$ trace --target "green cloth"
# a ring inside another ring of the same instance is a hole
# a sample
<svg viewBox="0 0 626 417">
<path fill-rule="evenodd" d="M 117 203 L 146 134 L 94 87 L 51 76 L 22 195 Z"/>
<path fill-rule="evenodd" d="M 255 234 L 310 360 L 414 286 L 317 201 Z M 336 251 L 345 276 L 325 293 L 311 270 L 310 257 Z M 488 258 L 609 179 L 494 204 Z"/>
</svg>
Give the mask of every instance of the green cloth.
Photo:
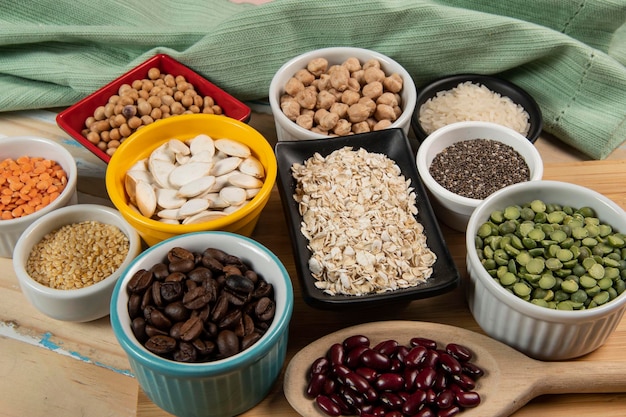
<svg viewBox="0 0 626 417">
<path fill-rule="evenodd" d="M 68 106 L 155 54 L 166 53 L 197 71 L 241 100 L 265 99 L 273 73 L 290 58 L 311 49 L 332 46 L 354 46 L 372 49 L 392 57 L 407 68 L 418 87 L 439 76 L 468 72 L 498 75 L 522 86 L 538 101 L 543 113 L 545 130 L 594 159 L 603 159 L 626 139 L 626 1 L 622 0 L 438 0 L 276 0 L 260 5 L 223 0 L 150 1 L 116 0 L 34 0 L 24 1 L 0 0 L 0 111 Z"/>
</svg>

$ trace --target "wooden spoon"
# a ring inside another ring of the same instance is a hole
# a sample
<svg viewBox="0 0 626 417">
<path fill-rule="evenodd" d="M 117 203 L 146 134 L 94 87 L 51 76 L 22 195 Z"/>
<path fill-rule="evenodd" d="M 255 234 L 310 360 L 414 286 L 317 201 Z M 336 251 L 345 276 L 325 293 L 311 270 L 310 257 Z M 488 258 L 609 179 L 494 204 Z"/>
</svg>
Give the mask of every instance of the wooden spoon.
<svg viewBox="0 0 626 417">
<path fill-rule="evenodd" d="M 474 353 L 473 362 L 485 370 L 485 375 L 479 379 L 475 390 L 481 395 L 481 403 L 478 407 L 467 409 L 460 414 L 464 417 L 491 417 L 508 416 L 534 398 L 544 394 L 585 393 L 626 392 L 626 361 L 614 362 L 601 362 L 581 361 L 545 362 L 532 359 L 510 347 L 486 336 L 464 329 L 448 325 L 411 321 L 383 321 L 353 326 L 327 335 L 308 345 L 294 356 L 287 367 L 284 382 L 284 393 L 291 406 L 301 415 L 307 417 L 316 416 L 327 417 L 304 393 L 307 386 L 307 374 L 313 361 L 324 354 L 333 343 L 340 342 L 350 336 L 359 334 L 369 337 L 372 345 L 390 338 L 406 345 L 413 336 L 426 337 L 437 341 L 441 347 L 452 342 L 468 346 Z"/>
</svg>

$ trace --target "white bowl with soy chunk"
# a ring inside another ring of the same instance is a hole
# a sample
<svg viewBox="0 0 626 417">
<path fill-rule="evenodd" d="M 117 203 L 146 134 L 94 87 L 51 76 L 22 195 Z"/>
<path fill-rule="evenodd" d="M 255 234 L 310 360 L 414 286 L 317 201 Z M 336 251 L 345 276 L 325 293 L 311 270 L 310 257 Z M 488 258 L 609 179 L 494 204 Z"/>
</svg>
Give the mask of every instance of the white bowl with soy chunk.
<svg viewBox="0 0 626 417">
<path fill-rule="evenodd" d="M 457 231 L 465 232 L 469 218 L 476 207 L 490 194 L 509 185 L 521 182 L 541 180 L 543 175 L 543 161 L 536 147 L 522 135 L 510 128 L 490 122 L 468 121 L 454 123 L 443 127 L 430 134 L 419 147 L 416 157 L 416 163 L 419 174 L 430 196 L 430 200 L 439 221 Z"/>
</svg>

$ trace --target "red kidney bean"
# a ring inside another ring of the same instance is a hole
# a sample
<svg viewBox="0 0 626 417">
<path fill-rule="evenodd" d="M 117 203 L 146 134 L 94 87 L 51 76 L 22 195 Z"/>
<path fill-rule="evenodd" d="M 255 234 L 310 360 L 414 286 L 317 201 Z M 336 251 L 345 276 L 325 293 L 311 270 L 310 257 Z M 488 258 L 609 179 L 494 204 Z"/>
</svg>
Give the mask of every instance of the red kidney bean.
<svg viewBox="0 0 626 417">
<path fill-rule="evenodd" d="M 346 350 L 351 350 L 357 347 L 358 346 L 364 346 L 369 347 L 370 345 L 370 339 L 363 335 L 355 335 L 347 338 L 343 341 L 343 345 Z"/>
<path fill-rule="evenodd" d="M 436 375 L 435 380 L 433 384 L 433 388 L 437 391 L 441 391 L 447 388 L 448 386 L 448 377 L 444 371 L 443 370 L 439 370 Z"/>
<path fill-rule="evenodd" d="M 432 387 L 434 383 L 437 372 L 434 368 L 423 368 L 418 374 L 415 381 L 415 385 L 417 389 L 427 389 Z"/>
<path fill-rule="evenodd" d="M 416 417 L 436 417 L 436 413 L 430 408 L 428 407 L 424 407 L 413 416 Z"/>
<path fill-rule="evenodd" d="M 426 393 L 422 390 L 417 390 L 412 394 L 406 399 L 405 399 L 404 403 L 402 407 L 402 412 L 407 415 L 411 416 L 416 414 L 424 404 L 426 397 Z"/>
<path fill-rule="evenodd" d="M 436 405 L 437 395 L 437 393 L 432 389 L 429 389 L 425 390 L 426 397 L 425 402 L 426 404 L 435 405 Z"/>
<path fill-rule="evenodd" d="M 404 388 L 405 384 L 404 378 L 400 374 L 388 372 L 389 373 L 384 373 L 379 376 L 372 386 L 380 391 L 386 391 L 395 392 L 399 391 Z"/>
<path fill-rule="evenodd" d="M 420 373 L 420 369 L 418 368 L 406 368 L 404 371 L 405 386 L 405 390 L 409 391 L 413 391 L 416 387 L 416 383 L 417 377 Z"/>
<path fill-rule="evenodd" d="M 414 337 L 410 339 L 410 345 L 413 346 L 423 346 L 429 349 L 436 349 L 437 347 L 437 342 L 431 339 L 420 337 Z"/>
<path fill-rule="evenodd" d="M 377 370 L 384 371 L 389 370 L 391 363 L 390 358 L 372 349 L 368 349 L 362 353 L 361 358 L 361 363 L 366 366 Z"/>
<path fill-rule="evenodd" d="M 348 415 L 353 414 L 353 410 L 351 406 L 348 404 L 346 402 L 342 396 L 341 396 L 337 393 L 332 393 L 327 396 L 331 399 L 332 403 L 333 402 L 338 406 L 341 411 L 341 414 Z"/>
<path fill-rule="evenodd" d="M 470 377 L 464 374 L 457 374 L 459 375 L 454 375 L 452 376 L 454 380 L 459 386 L 465 390 L 469 390 L 470 391 L 474 389 L 475 387 L 475 381 Z"/>
<path fill-rule="evenodd" d="M 329 351 L 328 359 L 329 359 L 332 365 L 336 365 L 343 364 L 345 356 L 345 351 L 342 344 L 340 343 L 336 343 L 331 346 L 331 347 Z"/>
<path fill-rule="evenodd" d="M 407 346 L 401 345 L 400 345 L 396 353 L 395 357 L 399 360 L 404 364 L 405 363 L 405 359 L 410 350 Z"/>
<path fill-rule="evenodd" d="M 372 382 L 378 377 L 379 373 L 375 370 L 371 368 L 365 367 L 359 367 L 357 368 L 356 368 L 355 372 L 362 376 L 371 383 Z"/>
<path fill-rule="evenodd" d="M 332 374 L 336 376 L 337 378 L 342 379 L 346 375 L 351 372 L 352 372 L 351 369 L 346 366 L 342 364 L 337 364 L 339 365 L 333 365 L 331 369 Z"/>
<path fill-rule="evenodd" d="M 322 389 L 322 393 L 327 395 L 332 393 L 336 391 L 336 386 L 337 388 L 338 383 L 335 379 L 327 378 Z"/>
<path fill-rule="evenodd" d="M 421 365 L 425 358 L 428 351 L 426 347 L 419 345 L 412 348 L 407 354 L 404 359 L 405 366 L 410 367 L 417 367 Z"/>
<path fill-rule="evenodd" d="M 469 376 L 475 380 L 483 376 L 484 374 L 484 370 L 475 364 L 471 362 L 466 362 L 462 364 L 463 369 L 463 373 Z"/>
<path fill-rule="evenodd" d="M 390 372 L 400 372 L 404 367 L 403 363 L 397 358 L 394 357 L 390 359 L 391 363 L 389 369 Z"/>
<path fill-rule="evenodd" d="M 398 350 L 399 344 L 396 340 L 387 340 L 380 342 L 376 347 L 375 345 L 374 349 L 382 354 L 387 356 L 391 356 L 395 354 Z"/>
<path fill-rule="evenodd" d="M 327 396 L 318 395 L 315 400 L 319 408 L 325 413 L 330 416 L 340 416 L 342 412 L 339 406 L 335 403 Z"/>
<path fill-rule="evenodd" d="M 316 373 L 320 374 L 324 374 L 328 372 L 330 368 L 330 363 L 328 359 L 324 357 L 319 357 L 321 358 L 316 359 L 311 366 L 310 371 L 311 375 Z"/>
<path fill-rule="evenodd" d="M 439 362 L 442 368 L 447 372 L 451 374 L 459 374 L 462 372 L 462 368 L 460 362 L 451 355 L 445 352 L 439 354 Z"/>
<path fill-rule="evenodd" d="M 462 362 L 467 362 L 471 360 L 473 356 L 472 352 L 465 346 L 458 344 L 452 343 L 447 344 L 445 349 L 447 353 L 448 353 L 454 357 L 458 360 Z"/>
<path fill-rule="evenodd" d="M 403 401 L 401 397 L 395 393 L 389 392 L 382 392 L 379 396 L 379 401 L 383 403 L 385 407 L 388 411 L 393 410 L 401 410 L 403 403 Z"/>
<path fill-rule="evenodd" d="M 370 347 L 363 345 L 359 345 L 348 351 L 347 355 L 345 355 L 344 361 L 345 365 L 351 368 L 356 368 L 360 363 L 362 354 Z"/>
<path fill-rule="evenodd" d="M 355 390 L 360 393 L 365 394 L 372 388 L 367 380 L 363 377 L 355 372 L 351 371 L 343 376 L 343 382 L 347 385 L 351 387 Z"/>
<path fill-rule="evenodd" d="M 428 350 L 422 362 L 422 367 L 436 368 L 439 362 L 439 357 L 440 355 L 438 351 L 433 349 L 429 349 L 431 350 Z"/>
<path fill-rule="evenodd" d="M 440 409 L 445 409 L 449 408 L 453 406 L 455 402 L 455 395 L 450 389 L 445 389 L 437 394 L 436 406 Z"/>
<path fill-rule="evenodd" d="M 455 393 L 455 400 L 458 405 L 463 408 L 470 408 L 475 407 L 480 404 L 481 401 L 480 396 L 477 392 L 473 391 L 459 391 Z"/>
<path fill-rule="evenodd" d="M 307 397 L 314 398 L 323 393 L 323 389 L 324 385 L 328 379 L 327 379 L 325 375 L 318 373 L 313 373 L 310 378 L 309 382 L 307 386 L 306 393 Z"/>
<path fill-rule="evenodd" d="M 344 386 L 339 389 L 340 394 L 344 397 L 345 402 L 356 409 L 362 409 L 365 404 L 365 398 L 358 393 Z"/>
<path fill-rule="evenodd" d="M 460 413 L 461 411 L 460 407 L 455 405 L 453 405 L 453 406 L 446 409 L 440 410 L 437 413 L 437 417 L 451 417 L 456 415 Z"/>
<path fill-rule="evenodd" d="M 394 410 L 385 414 L 385 417 L 404 417 L 402 413 L 400 411 Z"/>
</svg>

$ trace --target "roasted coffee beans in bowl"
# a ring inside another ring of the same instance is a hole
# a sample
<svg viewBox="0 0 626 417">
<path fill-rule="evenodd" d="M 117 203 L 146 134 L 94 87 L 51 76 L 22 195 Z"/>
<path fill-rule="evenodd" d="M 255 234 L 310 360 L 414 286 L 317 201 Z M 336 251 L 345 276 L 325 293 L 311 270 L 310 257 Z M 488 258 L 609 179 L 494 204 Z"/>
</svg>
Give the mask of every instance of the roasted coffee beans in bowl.
<svg viewBox="0 0 626 417">
<path fill-rule="evenodd" d="M 41 217 L 59 208 L 77 203 L 77 180 L 78 172 L 76 162 L 71 153 L 61 144 L 49 139 L 32 136 L 3 137 L 0 144 L 0 257 L 11 258 L 17 241 L 28 226 Z"/>
<path fill-rule="evenodd" d="M 540 180 L 511 185 L 489 196 L 474 211 L 469 221 L 466 234 L 467 266 L 470 279 L 467 294 L 469 306 L 476 321 L 487 334 L 534 358 L 544 360 L 567 360 L 587 354 L 602 346 L 620 321 L 626 308 L 626 214 L 622 207 L 603 195 L 586 187 L 564 182 Z"/>
<path fill-rule="evenodd" d="M 473 211 L 487 196 L 506 186 L 522 182 L 540 180 L 543 175 L 543 161 L 536 147 L 522 135 L 507 127 L 489 122 L 470 121 L 450 124 L 439 129 L 430 135 L 420 146 L 417 152 L 416 163 L 419 174 L 429 192 L 438 220 L 455 230 L 464 232 L 469 218 Z"/>
<path fill-rule="evenodd" d="M 289 275 L 281 262 L 271 251 L 252 239 L 228 232 L 209 231 L 181 235 L 163 241 L 147 249 L 125 270 L 115 289 L 111 303 L 111 322 L 115 336 L 127 355 L 133 371 L 142 389 L 157 406 L 177 416 L 231 417 L 240 414 L 253 407 L 265 397 L 277 379 L 285 360 L 289 325 L 293 308 L 293 290 Z"/>
<path fill-rule="evenodd" d="M 271 82 L 269 92 L 270 105 L 275 119 L 278 141 L 292 141 L 342 136 L 391 128 L 401 128 L 408 135 L 411 117 L 415 108 L 416 92 L 412 78 L 406 69 L 392 58 L 372 50 L 352 47 L 329 47 L 306 52 L 291 59 L 278 69 Z"/>
<path fill-rule="evenodd" d="M 77 204 L 60 208 L 45 215 L 33 222 L 20 237 L 15 248 L 13 263 L 20 287 L 26 298 L 34 307 L 51 318 L 64 321 L 85 322 L 101 318 L 109 314 L 109 306 L 113 289 L 123 270 L 141 251 L 141 241 L 139 235 L 123 218 L 118 211 L 106 206 L 94 204 Z"/>
</svg>

